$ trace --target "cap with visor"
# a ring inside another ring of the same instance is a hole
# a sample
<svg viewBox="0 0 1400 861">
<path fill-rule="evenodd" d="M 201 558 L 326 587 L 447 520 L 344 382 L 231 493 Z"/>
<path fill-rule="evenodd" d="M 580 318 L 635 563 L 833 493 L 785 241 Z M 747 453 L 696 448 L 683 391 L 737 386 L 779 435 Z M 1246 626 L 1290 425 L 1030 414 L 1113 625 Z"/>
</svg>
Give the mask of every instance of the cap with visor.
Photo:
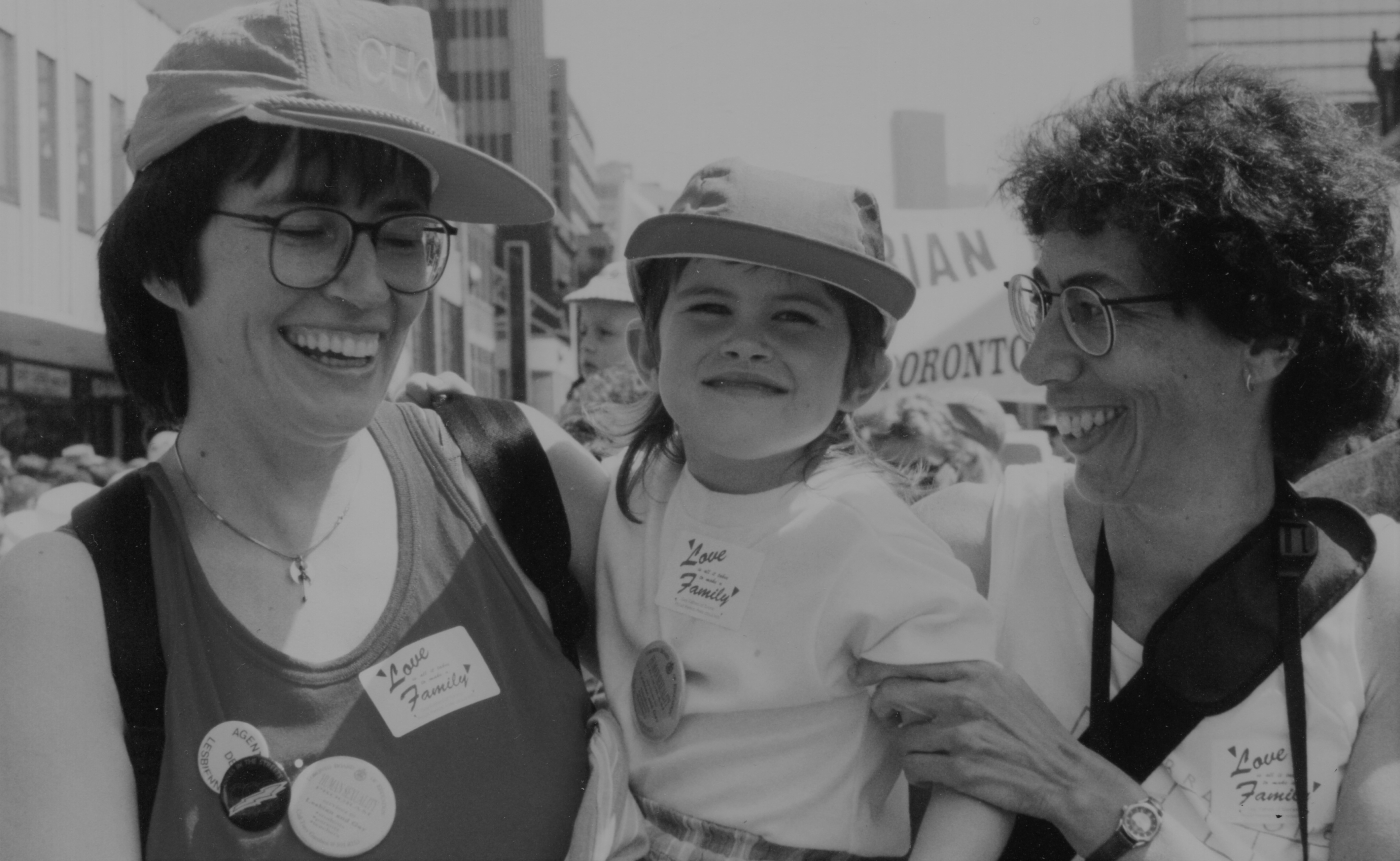
<svg viewBox="0 0 1400 861">
<path fill-rule="evenodd" d="M 587 301 L 599 301 L 623 303 L 630 305 L 634 304 L 634 299 L 630 289 L 625 264 L 620 261 L 608 264 L 584 286 L 570 293 L 563 298 L 566 303 L 573 303 Z"/>
<path fill-rule="evenodd" d="M 726 159 L 708 165 L 694 175 L 669 212 L 643 221 L 630 237 L 625 250 L 633 295 L 640 301 L 642 290 L 636 264 L 647 259 L 674 257 L 710 258 L 769 267 L 808 277 L 845 290 L 876 307 L 885 319 L 885 339 L 888 343 L 896 321 L 906 314 L 914 301 L 915 285 L 901 272 L 884 262 L 884 239 L 876 198 L 860 188 L 823 182 L 753 166 L 737 159 Z"/>
<path fill-rule="evenodd" d="M 186 28 L 147 78 L 148 88 L 129 133 L 126 148 L 128 164 L 136 173 L 209 127 L 236 118 L 368 137 L 401 149 L 424 163 L 433 179 L 430 213 L 451 221 L 508 224 L 538 223 L 553 218 L 554 204 L 538 187 L 508 166 L 455 140 L 455 126 L 449 118 L 450 105 L 438 87 L 430 17 L 423 9 L 359 0 L 278 0 L 232 9 Z"/>
</svg>

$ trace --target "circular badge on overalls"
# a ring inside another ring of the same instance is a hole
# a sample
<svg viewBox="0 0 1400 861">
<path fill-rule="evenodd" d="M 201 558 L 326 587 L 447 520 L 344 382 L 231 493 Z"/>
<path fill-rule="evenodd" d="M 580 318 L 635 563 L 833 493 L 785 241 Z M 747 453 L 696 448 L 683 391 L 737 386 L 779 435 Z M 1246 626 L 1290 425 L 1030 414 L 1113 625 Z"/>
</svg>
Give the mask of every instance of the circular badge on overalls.
<svg viewBox="0 0 1400 861">
<path fill-rule="evenodd" d="M 658 639 L 645 647 L 635 663 L 631 683 L 632 703 L 635 723 L 642 735 L 654 741 L 664 741 L 675 732 L 683 712 L 685 696 L 684 666 L 676 650 L 669 643 Z"/>
<path fill-rule="evenodd" d="M 290 795 L 290 783 L 285 772 L 278 763 L 266 757 L 254 755 L 240 759 L 228 766 L 221 782 L 220 797 L 229 820 L 240 829 L 253 832 L 264 831 L 278 824 L 287 812 Z"/>
<path fill-rule="evenodd" d="M 313 763 L 300 773 L 292 786 L 290 820 L 293 831 L 306 846 L 323 855 L 342 858 L 362 854 L 379 844 L 389 832 L 396 815 L 396 801 L 392 787 L 385 775 L 374 765 L 357 757 L 333 756 Z"/>
<path fill-rule="evenodd" d="M 250 756 L 265 756 L 268 752 L 267 741 L 255 726 L 243 721 L 231 720 L 217 724 L 203 738 L 197 753 L 197 767 L 202 778 L 211 791 L 219 793 L 225 773 L 234 762 Z"/>
</svg>

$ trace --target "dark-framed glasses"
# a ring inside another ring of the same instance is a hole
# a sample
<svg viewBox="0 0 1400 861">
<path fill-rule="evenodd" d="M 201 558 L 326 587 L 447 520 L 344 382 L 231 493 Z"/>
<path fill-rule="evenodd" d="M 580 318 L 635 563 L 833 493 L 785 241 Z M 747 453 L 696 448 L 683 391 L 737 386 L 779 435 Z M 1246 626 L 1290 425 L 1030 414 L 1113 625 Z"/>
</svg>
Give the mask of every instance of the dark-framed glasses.
<svg viewBox="0 0 1400 861">
<path fill-rule="evenodd" d="M 270 228 L 269 265 L 274 279 L 284 286 L 294 289 L 316 289 L 329 283 L 341 273 L 350 258 L 356 238 L 361 233 L 367 233 L 376 252 L 378 273 L 392 290 L 407 294 L 423 292 L 433 287 L 444 273 L 450 248 L 450 237 L 457 233 L 457 229 L 436 216 L 418 213 L 392 215 L 374 222 L 357 222 L 339 210 L 316 206 L 295 208 L 275 217 L 215 210 L 215 214 L 243 220 Z"/>
<path fill-rule="evenodd" d="M 1107 354 L 1112 348 L 1115 338 L 1115 324 L 1112 306 L 1119 305 L 1171 301 L 1180 298 L 1176 294 L 1164 293 L 1117 299 L 1105 299 L 1093 288 L 1078 285 L 1068 286 L 1058 293 L 1045 289 L 1032 275 L 1018 274 L 1005 283 L 1012 317 L 1020 336 L 1029 343 L 1033 341 L 1040 326 L 1057 300 L 1066 329 L 1074 343 L 1087 354 L 1097 357 Z"/>
</svg>

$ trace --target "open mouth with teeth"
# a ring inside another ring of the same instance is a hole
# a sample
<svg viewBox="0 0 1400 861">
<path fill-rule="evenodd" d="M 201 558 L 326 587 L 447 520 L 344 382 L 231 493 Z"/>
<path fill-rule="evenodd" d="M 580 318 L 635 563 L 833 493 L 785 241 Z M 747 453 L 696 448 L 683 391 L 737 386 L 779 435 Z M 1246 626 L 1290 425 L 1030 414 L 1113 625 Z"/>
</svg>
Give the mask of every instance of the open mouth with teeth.
<svg viewBox="0 0 1400 861">
<path fill-rule="evenodd" d="M 370 332 L 354 332 L 298 326 L 281 329 L 282 337 L 299 352 L 316 362 L 332 367 L 347 368 L 365 367 L 372 363 L 380 350 L 381 334 Z"/>
<path fill-rule="evenodd" d="M 1067 440 L 1075 440 L 1085 438 L 1103 426 L 1112 422 L 1122 415 L 1124 410 L 1118 407 L 1096 407 L 1098 408 L 1056 410 L 1054 417 L 1058 432 Z"/>
</svg>

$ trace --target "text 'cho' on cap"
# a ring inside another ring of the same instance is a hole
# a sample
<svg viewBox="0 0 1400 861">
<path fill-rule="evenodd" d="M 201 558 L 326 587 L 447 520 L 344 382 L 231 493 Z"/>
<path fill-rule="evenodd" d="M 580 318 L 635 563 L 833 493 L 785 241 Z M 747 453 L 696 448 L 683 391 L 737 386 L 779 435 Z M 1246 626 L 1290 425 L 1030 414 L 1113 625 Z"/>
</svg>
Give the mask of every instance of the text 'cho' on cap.
<svg viewBox="0 0 1400 861">
<path fill-rule="evenodd" d="M 659 257 L 709 257 L 771 267 L 816 279 L 847 291 L 874 305 L 887 317 L 887 336 L 893 322 L 907 313 L 914 300 L 915 286 L 904 274 L 884 262 L 884 239 L 877 205 L 873 195 L 856 187 L 833 184 L 757 167 L 733 158 L 707 165 L 692 177 L 670 212 L 643 221 L 631 236 L 624 252 L 630 262 Z M 634 265 L 633 290 L 638 291 Z"/>
<path fill-rule="evenodd" d="M 431 212 L 452 221 L 515 224 L 546 222 L 555 214 L 552 202 L 538 187 L 503 163 L 457 142 L 449 104 L 438 87 L 429 14 L 422 9 L 360 0 L 279 0 L 232 9 L 186 28 L 147 78 L 148 88 L 126 141 L 128 164 L 137 172 L 210 126 L 236 118 L 365 136 L 398 147 L 424 162 L 434 178 Z"/>
</svg>

